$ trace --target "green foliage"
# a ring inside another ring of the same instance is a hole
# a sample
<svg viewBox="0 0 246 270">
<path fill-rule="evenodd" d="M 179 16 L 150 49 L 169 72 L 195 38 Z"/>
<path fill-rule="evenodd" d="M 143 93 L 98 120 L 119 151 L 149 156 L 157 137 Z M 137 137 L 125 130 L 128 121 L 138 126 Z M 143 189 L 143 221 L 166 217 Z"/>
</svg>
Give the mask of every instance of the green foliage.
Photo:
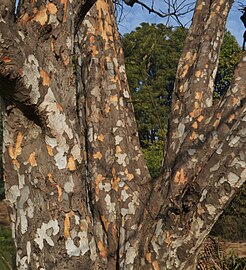
<svg viewBox="0 0 246 270">
<path fill-rule="evenodd" d="M 223 43 L 222 43 L 219 61 L 218 71 L 217 72 L 215 82 L 215 98 L 218 98 L 224 94 L 227 90 L 228 89 L 232 79 L 233 75 L 233 73 L 242 55 L 242 51 L 235 38 L 229 31 L 226 31 L 224 37 Z"/>
<path fill-rule="evenodd" d="M 3 270 L 12 270 L 16 269 L 15 264 L 15 249 L 11 234 L 11 230 L 0 225 L 0 269 Z"/>
<path fill-rule="evenodd" d="M 152 177 L 157 177 L 161 168 L 162 161 L 163 159 L 163 155 L 164 141 L 162 140 L 158 140 L 152 143 L 146 144 L 145 143 L 146 146 L 143 150 L 144 156 L 149 170 Z"/>
<path fill-rule="evenodd" d="M 176 69 L 183 45 L 187 30 L 182 28 L 177 28 L 167 27 L 162 24 L 154 24 L 142 23 L 140 27 L 137 27 L 135 31 L 124 35 L 123 41 L 126 65 L 126 70 L 131 92 L 132 101 L 134 106 L 139 132 L 141 144 L 144 148 L 147 148 L 158 139 L 163 139 L 159 135 L 167 130 L 167 122 L 172 91 L 175 78 Z"/>
<path fill-rule="evenodd" d="M 153 24 L 143 23 L 134 31 L 124 35 L 123 42 L 126 66 L 126 70 L 136 117 L 140 139 L 141 143 L 148 167 L 152 176 L 156 177 L 161 167 L 163 155 L 164 142 L 167 129 L 171 98 L 175 77 L 177 67 L 187 30 L 183 28 L 177 28 L 167 27 L 162 24 Z"/>
</svg>

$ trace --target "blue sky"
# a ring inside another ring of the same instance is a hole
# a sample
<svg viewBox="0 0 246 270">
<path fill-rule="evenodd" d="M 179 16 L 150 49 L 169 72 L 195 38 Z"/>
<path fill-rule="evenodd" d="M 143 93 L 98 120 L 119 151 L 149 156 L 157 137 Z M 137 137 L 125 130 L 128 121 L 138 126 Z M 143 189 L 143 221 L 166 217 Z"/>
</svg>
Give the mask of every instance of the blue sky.
<svg viewBox="0 0 246 270">
<path fill-rule="evenodd" d="M 140 5 L 136 4 L 132 7 L 133 8 L 124 6 L 123 16 L 119 24 L 119 30 L 121 34 L 123 34 L 132 31 L 142 22 L 157 23 L 161 23 L 166 24 L 166 19 L 158 17 L 158 16 L 152 13 L 150 15 L 147 10 L 143 9 Z M 235 2 L 230 12 L 227 22 L 227 28 L 236 38 L 239 44 L 242 45 L 243 38 L 243 34 L 245 30 L 244 26 L 240 19 L 242 13 L 237 10 L 239 0 Z M 182 22 L 185 23 L 190 21 L 193 13 L 189 13 L 189 14 L 182 17 Z M 157 8 L 161 9 L 161 4 L 164 4 L 163 0 L 160 1 L 156 0 L 154 1 L 158 2 Z M 175 25 L 175 21 L 170 21 L 169 25 Z M 186 0 L 186 2 L 190 2 L 193 0 Z M 245 1 L 246 0 L 242 0 L 241 3 Z M 144 2 L 147 3 L 151 1 Z M 162 9 L 165 10 L 165 7 Z"/>
</svg>

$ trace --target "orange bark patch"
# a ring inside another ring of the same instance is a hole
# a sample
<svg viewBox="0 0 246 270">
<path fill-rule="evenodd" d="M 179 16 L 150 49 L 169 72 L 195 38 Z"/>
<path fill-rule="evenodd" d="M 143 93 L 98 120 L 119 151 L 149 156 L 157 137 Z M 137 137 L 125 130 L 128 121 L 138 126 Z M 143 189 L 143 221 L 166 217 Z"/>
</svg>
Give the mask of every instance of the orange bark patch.
<svg viewBox="0 0 246 270">
<path fill-rule="evenodd" d="M 47 72 L 43 69 L 41 69 L 40 73 L 40 77 L 43 79 L 42 84 L 44 86 L 50 86 L 50 78 Z"/>
<path fill-rule="evenodd" d="M 186 64 L 183 68 L 183 72 L 181 73 L 180 77 L 183 78 L 185 77 L 189 69 L 189 66 L 187 65 Z"/>
<path fill-rule="evenodd" d="M 116 244 L 117 242 L 118 244 L 118 231 L 116 225 L 114 224 L 112 228 L 112 232 L 113 238 Z"/>
<path fill-rule="evenodd" d="M 85 151 L 83 151 L 83 156 L 84 160 L 87 160 L 87 152 Z"/>
<path fill-rule="evenodd" d="M 98 53 L 97 47 L 95 45 L 91 45 L 90 48 L 91 48 L 92 56 L 95 57 Z"/>
<path fill-rule="evenodd" d="M 56 182 L 52 176 L 52 174 L 50 173 L 48 173 L 48 179 L 53 186 L 56 186 L 58 195 L 58 202 L 62 201 L 61 200 L 62 193 L 62 189 Z"/>
<path fill-rule="evenodd" d="M 235 114 L 231 114 L 228 118 L 228 120 L 226 120 L 230 123 L 233 122 L 231 121 L 235 119 Z"/>
<path fill-rule="evenodd" d="M 185 177 L 184 169 L 182 167 L 181 170 L 176 173 L 174 178 L 174 182 L 178 184 L 178 185 L 185 184 L 187 181 L 187 177 Z"/>
<path fill-rule="evenodd" d="M 47 151 L 50 156 L 54 156 L 52 147 L 50 145 L 46 144 Z"/>
<path fill-rule="evenodd" d="M 183 93 L 184 89 L 184 86 L 182 84 L 179 88 L 179 92 Z"/>
<path fill-rule="evenodd" d="M 35 15 L 32 20 L 32 21 L 36 21 L 36 22 L 40 23 L 41 26 L 45 25 L 46 21 L 47 23 L 48 17 L 47 12 L 46 14 L 47 9 L 46 7 L 42 7 L 40 10 L 36 11 Z"/>
<path fill-rule="evenodd" d="M 166 237 L 165 241 L 169 246 L 172 242 L 171 237 L 172 239 L 172 234 L 168 231 L 166 231 Z"/>
<path fill-rule="evenodd" d="M 220 120 L 218 119 L 216 119 L 213 125 L 216 129 L 217 128 L 220 122 Z"/>
<path fill-rule="evenodd" d="M 198 101 L 202 100 L 202 93 L 200 92 L 196 92 L 195 95 L 195 99 L 200 100 Z"/>
<path fill-rule="evenodd" d="M 197 138 L 197 133 L 195 133 L 194 130 L 189 138 L 192 142 L 193 141 Z"/>
<path fill-rule="evenodd" d="M 6 56 L 2 58 L 2 60 L 4 63 L 8 63 L 12 61 L 10 57 Z"/>
<path fill-rule="evenodd" d="M 99 240 L 97 245 L 100 252 L 100 254 L 102 257 L 102 258 L 106 259 L 107 255 L 107 251 L 106 247 L 104 247 L 103 243 Z"/>
<path fill-rule="evenodd" d="M 50 42 L 50 46 L 53 53 L 55 50 L 54 39 L 51 39 Z"/>
<path fill-rule="evenodd" d="M 127 174 L 128 181 L 131 181 L 134 177 L 134 175 L 132 174 Z"/>
<path fill-rule="evenodd" d="M 196 129 L 198 128 L 198 123 L 195 121 L 192 125 L 193 128 Z"/>
<path fill-rule="evenodd" d="M 13 165 L 14 165 L 19 169 L 20 168 L 20 164 L 16 158 L 14 161 L 13 159 Z"/>
<path fill-rule="evenodd" d="M 216 129 L 217 128 L 221 120 L 222 114 L 221 113 L 217 113 L 216 118 L 217 116 L 217 118 L 214 123 L 213 125 Z"/>
<path fill-rule="evenodd" d="M 113 178 L 111 182 L 112 188 L 113 189 L 117 192 L 118 192 L 119 185 L 118 187 L 118 185 L 120 181 L 119 177 L 115 178 Z"/>
<path fill-rule="evenodd" d="M 69 57 L 66 52 L 61 52 L 61 57 L 65 66 L 67 66 L 68 65 L 70 61 Z"/>
<path fill-rule="evenodd" d="M 20 23 L 24 23 L 23 24 L 27 22 L 29 19 L 29 15 L 27 13 L 23 14 L 20 18 Z"/>
<path fill-rule="evenodd" d="M 234 97 L 232 102 L 232 106 L 234 106 L 238 104 L 239 103 L 239 99 Z"/>
<path fill-rule="evenodd" d="M 66 238 L 70 237 L 70 226 L 71 228 L 70 222 L 70 218 L 73 217 L 74 214 L 73 211 L 69 211 L 71 212 L 65 214 L 64 225 L 64 237 Z"/>
<path fill-rule="evenodd" d="M 194 118 L 195 116 L 194 112 L 191 112 L 189 113 L 190 117 Z"/>
<path fill-rule="evenodd" d="M 32 167 L 37 166 L 37 162 L 35 158 L 35 152 L 32 152 L 29 157 L 28 160 L 28 162 Z"/>
<path fill-rule="evenodd" d="M 145 254 L 145 258 L 148 263 L 151 263 L 152 262 L 152 258 L 150 257 L 152 257 L 150 252 L 149 252 Z"/>
<path fill-rule="evenodd" d="M 110 100 L 112 103 L 116 103 L 118 100 L 118 96 L 116 95 L 112 95 L 110 96 Z"/>
<path fill-rule="evenodd" d="M 94 44 L 95 38 L 92 34 L 89 38 L 89 42 L 92 44 L 93 42 Z"/>
<path fill-rule="evenodd" d="M 71 155 L 68 159 L 67 163 L 66 168 L 67 169 L 71 171 L 75 171 L 76 170 L 76 166 L 75 161 L 73 156 Z"/>
<path fill-rule="evenodd" d="M 218 119 L 221 119 L 222 115 L 222 113 L 217 113 L 216 116 Z"/>
<path fill-rule="evenodd" d="M 57 9 L 55 5 L 52 3 L 47 3 L 46 6 L 48 10 L 49 13 L 53 15 L 57 13 Z"/>
<path fill-rule="evenodd" d="M 64 5 L 64 9 L 63 22 L 66 22 L 66 18 L 67 4 L 67 0 L 60 0 L 60 2 Z"/>
<path fill-rule="evenodd" d="M 194 105 L 195 108 L 198 109 L 200 108 L 200 104 L 197 102 L 195 102 Z"/>
<path fill-rule="evenodd" d="M 111 181 L 112 189 L 114 189 L 117 193 L 118 189 L 118 183 L 120 182 L 120 178 L 117 176 L 115 168 L 113 168 L 112 171 L 113 179 Z"/>
<path fill-rule="evenodd" d="M 198 107 L 200 106 L 199 105 L 196 101 L 195 103 L 195 107 L 194 111 L 190 112 L 189 114 L 192 118 L 199 117 L 201 114 L 202 109 Z"/>
<path fill-rule="evenodd" d="M 107 232 L 109 227 L 110 222 L 106 219 L 107 218 L 102 215 L 101 218 L 103 223 L 106 230 Z"/>
<path fill-rule="evenodd" d="M 122 151 L 120 147 L 120 146 L 117 145 L 116 148 L 116 154 L 122 153 L 120 152 Z"/>
<path fill-rule="evenodd" d="M 99 184 L 106 178 L 104 177 L 100 174 L 98 174 L 96 178 L 96 182 L 95 185 L 96 183 L 95 190 L 96 194 L 99 195 L 99 190 L 100 192 L 99 188 Z"/>
<path fill-rule="evenodd" d="M 106 103 L 105 109 L 106 113 L 109 113 L 110 109 L 110 106 L 107 104 Z"/>
<path fill-rule="evenodd" d="M 98 12 L 97 31 L 101 33 L 102 38 L 105 42 L 105 50 L 109 49 L 111 44 L 112 47 L 110 40 L 111 41 L 113 41 L 113 25 L 110 14 L 109 8 L 109 4 L 106 2 L 102 0 L 98 0 L 97 2 L 96 0 L 96 7 Z"/>
<path fill-rule="evenodd" d="M 11 145 L 9 145 L 8 150 L 9 156 L 12 158 L 10 159 L 16 160 L 16 159 L 21 153 L 21 149 L 22 151 L 21 145 L 23 138 L 23 136 L 21 132 L 19 132 L 17 136 L 16 143 L 15 142 L 15 147 L 14 147 Z"/>
<path fill-rule="evenodd" d="M 128 181 L 131 181 L 134 177 L 134 175 L 129 173 L 127 168 L 126 170 L 125 168 L 125 171 L 124 172 L 127 177 Z"/>
<path fill-rule="evenodd" d="M 98 152 L 94 154 L 93 153 L 93 158 L 96 159 L 97 159 L 101 160 L 102 156 L 103 155 L 99 152 Z"/>
<path fill-rule="evenodd" d="M 160 270 L 160 268 L 157 261 L 155 261 L 152 263 L 154 270 Z"/>
<path fill-rule="evenodd" d="M 104 136 L 105 135 L 101 134 L 98 136 L 98 140 L 102 142 L 104 141 Z"/>
<path fill-rule="evenodd" d="M 62 189 L 59 185 L 55 186 L 57 187 L 58 197 L 58 202 L 61 202 L 62 190 Z"/>
<path fill-rule="evenodd" d="M 201 114 L 197 119 L 198 122 L 202 122 L 202 121 L 204 118 Z"/>
<path fill-rule="evenodd" d="M 55 178 L 53 178 L 51 173 L 48 173 L 47 177 L 48 175 L 48 180 L 49 180 L 51 184 L 56 185 L 56 183 L 54 179 Z"/>
<path fill-rule="evenodd" d="M 199 69 L 198 71 L 195 72 L 195 76 L 198 77 L 200 77 L 202 73 Z"/>
<path fill-rule="evenodd" d="M 19 132 L 17 136 L 16 144 L 15 149 L 15 153 L 16 157 L 21 154 L 21 145 L 23 138 L 23 136 L 21 132 Z"/>
</svg>

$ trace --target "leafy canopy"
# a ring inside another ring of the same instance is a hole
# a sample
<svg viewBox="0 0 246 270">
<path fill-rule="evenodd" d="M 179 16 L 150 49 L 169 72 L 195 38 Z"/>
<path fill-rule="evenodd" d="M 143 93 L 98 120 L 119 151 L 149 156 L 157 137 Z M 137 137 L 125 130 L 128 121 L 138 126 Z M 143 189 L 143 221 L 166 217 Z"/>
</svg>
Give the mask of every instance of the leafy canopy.
<svg viewBox="0 0 246 270">
<path fill-rule="evenodd" d="M 173 90 L 177 66 L 182 50 L 186 35 L 188 31 L 187 29 L 180 27 L 175 28 L 166 26 L 162 24 L 154 24 L 142 23 L 136 30 L 123 36 L 123 42 L 126 65 L 126 70 L 128 79 L 137 122 L 140 140 L 150 172 L 153 177 L 157 175 L 161 164 L 165 137 L 167 129 L 171 98 Z M 230 84 L 234 70 L 242 54 L 241 49 L 234 37 L 227 31 L 224 37 L 224 41 L 221 50 L 219 65 L 215 81 L 215 99 L 219 99 L 226 91 Z"/>
</svg>

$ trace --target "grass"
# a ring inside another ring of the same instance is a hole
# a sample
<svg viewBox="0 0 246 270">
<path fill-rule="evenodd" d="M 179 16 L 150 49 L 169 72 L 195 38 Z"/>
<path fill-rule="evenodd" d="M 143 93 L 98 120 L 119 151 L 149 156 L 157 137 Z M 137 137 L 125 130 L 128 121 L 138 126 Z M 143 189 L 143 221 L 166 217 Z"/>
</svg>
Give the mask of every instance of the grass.
<svg viewBox="0 0 246 270">
<path fill-rule="evenodd" d="M 14 243 L 12 239 L 11 232 L 11 230 L 0 225 L 0 269 L 3 270 L 14 270 L 16 269 L 15 262 L 15 252 L 16 254 Z"/>
<path fill-rule="evenodd" d="M 246 258 L 241 258 L 237 256 L 232 252 L 223 257 L 223 259 L 221 261 L 221 265 L 223 270 L 246 270 Z"/>
</svg>

